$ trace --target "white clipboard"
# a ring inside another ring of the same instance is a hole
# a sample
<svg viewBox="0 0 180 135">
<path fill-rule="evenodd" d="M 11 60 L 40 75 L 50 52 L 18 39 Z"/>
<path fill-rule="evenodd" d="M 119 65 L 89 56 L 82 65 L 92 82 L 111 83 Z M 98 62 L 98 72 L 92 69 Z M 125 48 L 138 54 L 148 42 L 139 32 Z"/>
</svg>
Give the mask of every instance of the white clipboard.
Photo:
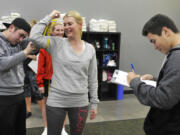
<svg viewBox="0 0 180 135">
<path fill-rule="evenodd" d="M 112 77 L 111 80 L 112 83 L 120 84 L 124 86 L 130 87 L 127 81 L 127 77 L 128 73 L 124 71 L 116 69 L 114 72 Z M 142 80 L 141 78 L 141 81 L 146 83 L 148 85 L 152 85 L 150 86 L 156 87 L 156 81 L 148 80 Z"/>
</svg>

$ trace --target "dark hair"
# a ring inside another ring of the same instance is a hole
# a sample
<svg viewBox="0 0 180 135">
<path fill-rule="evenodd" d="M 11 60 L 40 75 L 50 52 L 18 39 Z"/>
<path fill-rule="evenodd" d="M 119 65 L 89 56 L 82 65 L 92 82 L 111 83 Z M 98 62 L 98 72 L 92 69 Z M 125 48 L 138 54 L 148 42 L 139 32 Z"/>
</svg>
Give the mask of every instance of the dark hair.
<svg viewBox="0 0 180 135">
<path fill-rule="evenodd" d="M 143 36 L 147 36 L 149 32 L 153 34 L 156 34 L 160 36 L 162 31 L 162 27 L 164 27 L 164 26 L 170 29 L 175 33 L 178 33 L 179 32 L 176 26 L 172 20 L 170 18 L 165 15 L 159 14 L 156 15 L 149 19 L 151 20 L 147 21 L 143 28 L 142 33 Z"/>
</svg>

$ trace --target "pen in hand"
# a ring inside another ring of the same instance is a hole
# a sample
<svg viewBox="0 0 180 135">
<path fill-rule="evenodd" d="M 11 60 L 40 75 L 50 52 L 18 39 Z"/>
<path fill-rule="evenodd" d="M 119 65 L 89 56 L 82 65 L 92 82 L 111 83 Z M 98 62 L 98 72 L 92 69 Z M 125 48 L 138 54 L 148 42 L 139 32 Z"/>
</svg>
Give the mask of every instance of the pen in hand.
<svg viewBox="0 0 180 135">
<path fill-rule="evenodd" d="M 131 62 L 130 66 L 131 65 L 132 72 L 135 72 L 135 69 L 133 64 Z"/>
</svg>

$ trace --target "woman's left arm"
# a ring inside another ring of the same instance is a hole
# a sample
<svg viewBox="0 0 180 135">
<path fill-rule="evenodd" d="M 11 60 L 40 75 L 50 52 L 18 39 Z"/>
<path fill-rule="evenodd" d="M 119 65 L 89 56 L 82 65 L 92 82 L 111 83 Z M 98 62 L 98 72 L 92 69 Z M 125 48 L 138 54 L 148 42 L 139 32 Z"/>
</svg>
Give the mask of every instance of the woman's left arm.
<svg viewBox="0 0 180 135">
<path fill-rule="evenodd" d="M 90 114 L 90 118 L 93 119 L 96 117 L 97 111 L 97 103 L 99 102 L 98 95 L 98 86 L 97 73 L 98 75 L 97 70 L 97 62 L 95 49 L 93 47 L 93 55 L 89 65 L 88 80 L 88 85 L 90 97 L 90 101 L 91 105 L 90 107 L 91 109 Z"/>
</svg>

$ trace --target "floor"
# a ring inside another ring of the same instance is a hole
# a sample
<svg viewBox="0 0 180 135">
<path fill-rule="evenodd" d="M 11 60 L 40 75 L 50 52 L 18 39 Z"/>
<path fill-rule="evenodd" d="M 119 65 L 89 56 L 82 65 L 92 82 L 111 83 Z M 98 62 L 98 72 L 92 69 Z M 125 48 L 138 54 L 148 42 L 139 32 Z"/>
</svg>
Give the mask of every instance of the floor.
<svg viewBox="0 0 180 135">
<path fill-rule="evenodd" d="M 141 104 L 140 104 L 136 97 L 135 98 L 134 94 L 124 94 L 123 99 L 123 100 L 105 101 L 100 102 L 98 106 L 98 114 L 96 118 L 97 119 L 91 120 L 88 118 L 87 122 L 96 122 L 107 121 L 120 120 L 133 119 L 140 118 L 144 118 L 146 115 L 149 109 L 150 108 Z M 32 104 L 32 115 L 31 117 L 27 119 L 27 128 L 38 127 L 43 127 L 43 123 L 39 106 L 36 104 Z M 67 123 L 68 125 L 68 120 Z"/>
</svg>

